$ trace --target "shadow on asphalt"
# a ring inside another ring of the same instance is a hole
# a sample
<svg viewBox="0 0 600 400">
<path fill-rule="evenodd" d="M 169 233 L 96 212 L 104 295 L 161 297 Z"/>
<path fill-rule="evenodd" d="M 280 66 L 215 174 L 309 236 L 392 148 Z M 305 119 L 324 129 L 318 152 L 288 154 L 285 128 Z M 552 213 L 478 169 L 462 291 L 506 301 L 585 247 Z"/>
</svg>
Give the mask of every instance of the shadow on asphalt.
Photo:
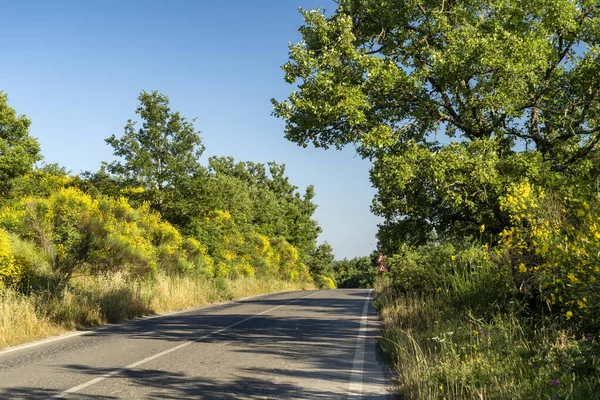
<svg viewBox="0 0 600 400">
<path fill-rule="evenodd" d="M 31 399 L 46 399 L 60 393 L 54 390 L 35 388 L 18 388 L 6 388 L 0 389 L 0 398 L 9 400 L 18 399 L 28 400 Z M 105 400 L 114 399 L 116 397 L 99 395 L 79 395 L 75 398 L 83 400 Z"/>
<path fill-rule="evenodd" d="M 211 315 L 206 313 L 181 314 L 148 320 L 141 320 L 123 325 L 98 330 L 81 337 L 122 335 L 133 338 L 178 342 L 193 341 L 200 343 L 211 343 L 228 344 L 228 351 L 253 356 L 266 356 L 270 359 L 290 360 L 279 365 L 298 363 L 307 367 L 300 370 L 263 367 L 233 370 L 226 380 L 215 380 L 211 378 L 153 369 L 126 369 L 109 379 L 126 378 L 133 384 L 144 388 L 144 397 L 156 399 L 181 399 L 186 398 L 209 399 L 260 398 L 273 399 L 334 399 L 347 397 L 315 387 L 297 386 L 286 382 L 299 378 L 306 378 L 316 381 L 338 382 L 342 385 L 349 383 L 353 356 L 364 302 L 368 296 L 367 292 L 349 293 L 357 298 L 319 298 L 320 303 L 315 303 L 314 299 L 302 299 L 297 301 L 262 298 L 237 304 L 256 305 L 262 310 L 286 304 L 286 316 L 266 315 L 257 316 L 239 325 L 202 339 L 206 335 L 250 317 L 246 314 Z M 34 399 L 51 397 L 59 392 L 36 388 L 0 389 L 0 398 L 19 398 Z M 91 377 L 103 375 L 114 370 L 74 364 L 60 366 L 62 372 L 70 373 L 75 372 Z M 105 396 L 88 396 L 76 394 L 72 398 L 91 399 L 110 399 L 115 397 Z M 383 398 L 380 394 L 363 393 L 362 398 L 366 400 Z M 382 368 L 376 362 L 365 360 L 365 369 Z M 365 384 L 387 385 L 365 376 Z M 303 317 L 293 317 L 302 311 Z M 369 332 L 370 337 L 377 332 Z"/>
</svg>

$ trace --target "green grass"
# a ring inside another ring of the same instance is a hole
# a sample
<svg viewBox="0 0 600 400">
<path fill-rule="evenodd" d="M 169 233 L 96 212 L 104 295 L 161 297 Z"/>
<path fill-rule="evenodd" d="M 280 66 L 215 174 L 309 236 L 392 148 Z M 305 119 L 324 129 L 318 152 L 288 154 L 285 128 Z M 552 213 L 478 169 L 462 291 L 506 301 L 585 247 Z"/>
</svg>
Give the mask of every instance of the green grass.
<svg viewBox="0 0 600 400">
<path fill-rule="evenodd" d="M 301 282 L 291 283 L 273 279 L 240 278 L 235 280 L 182 277 L 159 275 L 154 279 L 133 281 L 122 275 L 117 274 L 109 277 L 100 276 L 75 278 L 67 288 L 59 291 L 33 291 L 29 294 L 24 294 L 11 289 L 0 289 L 0 348 L 6 347 L 44 338 L 77 329 L 91 327 L 107 323 L 113 323 L 141 316 L 187 309 L 216 302 L 278 291 L 297 290 L 313 288 L 312 284 Z"/>
<path fill-rule="evenodd" d="M 562 329 L 552 320 L 541 315 L 525 316 L 515 296 L 513 301 L 498 294 L 507 295 L 500 281 L 489 275 L 498 270 L 483 268 L 468 274 L 453 274 L 451 287 L 434 294 L 401 293 L 387 280 L 379 280 L 376 285 L 376 303 L 380 309 L 383 326 L 380 344 L 384 354 L 395 366 L 397 373 L 397 389 L 401 398 L 412 399 L 585 399 L 600 398 L 600 347 L 597 337 L 578 335 L 567 329 Z"/>
</svg>

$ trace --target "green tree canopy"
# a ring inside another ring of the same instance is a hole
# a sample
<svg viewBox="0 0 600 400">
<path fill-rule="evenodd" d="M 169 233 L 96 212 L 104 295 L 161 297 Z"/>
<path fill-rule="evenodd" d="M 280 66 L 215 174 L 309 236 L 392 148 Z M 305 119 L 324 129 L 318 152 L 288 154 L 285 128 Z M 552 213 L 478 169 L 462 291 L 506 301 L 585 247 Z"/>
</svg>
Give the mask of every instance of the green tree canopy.
<svg viewBox="0 0 600 400">
<path fill-rule="evenodd" d="M 126 123 L 124 135 L 119 138 L 113 135 L 105 141 L 114 148 L 114 155 L 121 159 L 108 164 L 108 171 L 127 181 L 130 186 L 140 186 L 146 190 L 147 198 L 156 209 L 161 210 L 165 197 L 180 185 L 183 180 L 189 179 L 202 168 L 198 160 L 204 149 L 200 136 L 200 132 L 195 130 L 193 123 L 188 121 L 177 111 L 171 111 L 168 97 L 156 91 L 149 92 L 143 91 L 138 98 L 140 103 L 136 111 L 142 121 L 141 127 L 136 129 L 137 122 L 130 120 Z"/>
<path fill-rule="evenodd" d="M 194 229 L 195 223 L 202 220 L 197 218 L 216 210 L 228 211 L 241 230 L 255 230 L 259 233 L 269 237 L 283 237 L 300 251 L 300 257 L 305 256 L 316 244 L 316 240 L 321 230 L 316 221 L 312 219 L 316 206 L 312 201 L 314 197 L 314 190 L 312 186 L 307 187 L 303 197 L 298 191 L 298 187 L 291 184 L 285 173 L 285 166 L 272 161 L 266 164 L 250 162 L 237 162 L 231 157 L 213 157 L 208 160 L 208 168 L 196 175 L 182 191 L 182 195 L 175 199 L 178 210 L 185 210 L 173 221 L 181 227 Z"/>
<path fill-rule="evenodd" d="M 313 276 L 322 275 L 332 277 L 334 276 L 333 264 L 334 260 L 333 249 L 329 244 L 325 242 L 310 251 L 308 261 L 308 265 Z"/>
<path fill-rule="evenodd" d="M 22 176 L 31 171 L 34 164 L 42 158 L 40 154 L 40 148 L 37 139 L 29 135 L 29 129 L 31 122 L 25 115 L 17 115 L 15 110 L 8 105 L 8 97 L 4 92 L 0 91 L 0 197 L 5 198 L 9 195 L 14 179 Z"/>
<path fill-rule="evenodd" d="M 274 101 L 274 115 L 286 120 L 286 138 L 303 146 L 341 147 L 354 142 L 362 154 L 373 159 L 372 181 L 379 190 L 373 206 L 375 212 L 385 217 L 384 232 L 404 232 L 408 240 L 423 241 L 432 230 L 442 235 L 476 234 L 482 223 L 497 234 L 504 225 L 497 201 L 507 183 L 524 178 L 560 188 L 575 177 L 583 190 L 597 184 L 600 107 L 600 9 L 596 0 L 544 0 L 524 2 L 516 0 L 418 1 L 340 0 L 336 11 L 327 17 L 322 10 L 303 11 L 306 24 L 300 28 L 303 41 L 290 47 L 289 61 L 284 67 L 286 81 L 298 86 L 286 101 Z"/>
<path fill-rule="evenodd" d="M 378 274 L 378 266 L 375 260 L 378 254 L 373 254 L 369 257 L 357 257 L 350 259 L 337 260 L 332 263 L 338 285 L 341 288 L 368 288 L 372 287 Z"/>
</svg>

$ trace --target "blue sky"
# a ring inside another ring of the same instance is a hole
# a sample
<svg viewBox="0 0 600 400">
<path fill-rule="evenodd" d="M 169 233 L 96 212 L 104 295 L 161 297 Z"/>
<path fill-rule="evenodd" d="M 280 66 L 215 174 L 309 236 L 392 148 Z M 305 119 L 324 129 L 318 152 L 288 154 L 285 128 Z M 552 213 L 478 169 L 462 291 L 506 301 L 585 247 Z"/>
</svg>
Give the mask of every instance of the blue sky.
<svg viewBox="0 0 600 400">
<path fill-rule="evenodd" d="M 369 162 L 360 159 L 351 147 L 343 151 L 300 148 L 282 138 L 284 122 L 271 116 L 271 98 L 284 99 L 292 89 L 284 80 L 280 66 L 287 61 L 287 43 L 299 41 L 298 29 L 302 20 L 297 8 L 317 8 L 319 4 L 333 11 L 335 5 L 329 0 L 268 0 L 246 1 L 165 0 L 161 1 L 22 1 L 4 3 L 0 15 L 0 89 L 8 94 L 11 106 L 32 120 L 31 135 L 38 137 L 47 162 L 57 162 L 75 173 L 99 168 L 101 162 L 113 159 L 111 149 L 103 140 L 113 134 L 120 135 L 127 120 L 133 118 L 140 90 L 157 90 L 170 96 L 172 107 L 189 119 L 197 117 L 196 127 L 201 130 L 206 149 L 202 161 L 213 155 L 229 155 L 236 159 L 264 162 L 275 160 L 286 164 L 291 181 L 302 190 L 309 184 L 315 184 L 317 209 L 315 217 L 323 228 L 320 240 L 330 242 L 337 258 L 367 255 L 376 246 L 375 231 L 379 220 L 368 211 L 374 192 L 368 180 Z"/>
</svg>

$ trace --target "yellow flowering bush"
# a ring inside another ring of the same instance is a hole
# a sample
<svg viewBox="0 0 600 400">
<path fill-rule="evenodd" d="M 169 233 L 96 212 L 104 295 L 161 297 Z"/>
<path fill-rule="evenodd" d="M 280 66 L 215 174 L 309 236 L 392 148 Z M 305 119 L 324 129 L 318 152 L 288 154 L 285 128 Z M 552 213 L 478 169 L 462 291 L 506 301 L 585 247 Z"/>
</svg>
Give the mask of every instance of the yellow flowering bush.
<svg viewBox="0 0 600 400">
<path fill-rule="evenodd" d="M 2 281 L 13 280 L 17 278 L 20 274 L 20 271 L 17 264 L 16 264 L 9 237 L 8 233 L 4 230 L 0 228 L 0 285 Z"/>
<path fill-rule="evenodd" d="M 75 178 L 42 170 L 35 170 L 16 179 L 14 183 L 12 195 L 13 198 L 36 197 L 47 197 L 54 193 L 71 185 L 75 184 Z"/>
<path fill-rule="evenodd" d="M 336 286 L 332 279 L 327 276 L 319 274 L 315 276 L 315 281 L 320 288 L 333 289 L 337 288 L 336 287 Z"/>
<path fill-rule="evenodd" d="M 509 188 L 506 195 L 502 200 L 502 209 L 509 214 L 510 224 L 500 235 L 499 249 L 507 254 L 512 263 L 516 275 L 521 277 L 521 281 L 535 283 L 541 290 L 542 299 L 550 309 L 559 312 L 567 321 L 573 318 L 595 325 L 600 303 L 600 287 L 598 279 L 600 274 L 600 202 L 597 198 L 590 202 L 576 199 L 558 199 L 548 195 L 542 190 L 525 181 Z"/>
<path fill-rule="evenodd" d="M 35 242 L 52 260 L 52 268 L 57 276 L 65 282 L 73 274 L 81 271 L 102 272 L 118 270 L 138 276 L 152 274 L 159 270 L 171 273 L 205 272 L 204 269 L 214 269 L 207 248 L 194 239 L 184 239 L 175 227 L 165 221 L 145 204 L 137 209 L 133 208 L 125 198 L 100 197 L 94 198 L 75 188 L 64 188 L 45 198 L 26 198 L 0 211 L 0 226 Z M 4 264 L 7 272 L 9 263 L 6 257 Z M 11 261 L 11 272 L 15 264 Z"/>
<path fill-rule="evenodd" d="M 183 252 L 183 257 L 188 262 L 183 264 L 187 267 L 181 272 L 211 273 L 214 269 L 214 261 L 209 255 L 207 247 L 194 238 L 185 238 L 181 244 L 180 251 Z"/>
<path fill-rule="evenodd" d="M 298 261 L 299 257 L 298 250 L 283 238 L 281 237 L 271 239 L 272 254 L 268 258 L 272 265 L 276 266 L 276 270 L 279 276 L 283 279 L 293 281 L 299 279 L 301 270 L 301 265 Z"/>
<path fill-rule="evenodd" d="M 202 242 L 207 244 L 208 252 L 215 260 L 215 264 L 206 269 L 215 277 L 228 277 L 264 275 L 273 276 L 288 280 L 294 281 L 307 276 L 300 264 L 298 250 L 283 238 L 270 238 L 253 230 L 238 226 L 229 212 L 220 210 L 215 210 L 208 213 L 196 228 L 195 236 Z"/>
</svg>

